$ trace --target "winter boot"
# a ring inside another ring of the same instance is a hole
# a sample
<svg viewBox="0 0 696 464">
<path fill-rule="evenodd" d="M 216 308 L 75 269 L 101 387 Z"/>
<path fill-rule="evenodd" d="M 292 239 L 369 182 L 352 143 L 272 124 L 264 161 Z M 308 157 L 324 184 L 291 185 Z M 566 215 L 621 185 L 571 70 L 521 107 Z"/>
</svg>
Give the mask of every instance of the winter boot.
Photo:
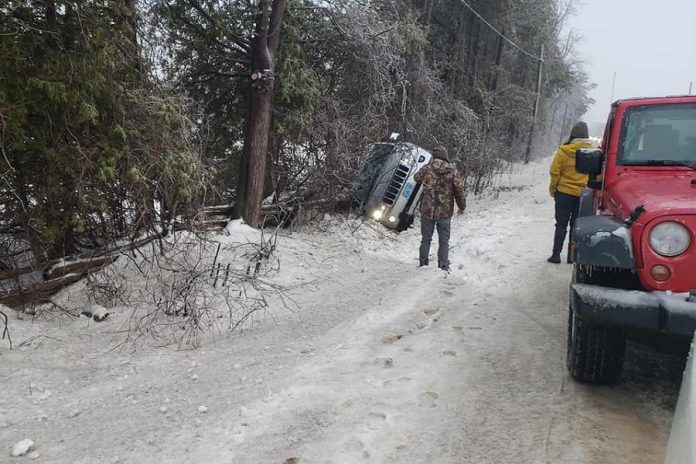
<svg viewBox="0 0 696 464">
<path fill-rule="evenodd" d="M 428 266 L 429 265 L 429 261 L 427 260 L 423 260 L 425 261 L 420 261 L 420 267 Z"/>
<path fill-rule="evenodd" d="M 559 264 L 561 263 L 560 254 L 556 253 L 553 253 L 547 260 L 547 262 L 555 264 Z"/>
</svg>

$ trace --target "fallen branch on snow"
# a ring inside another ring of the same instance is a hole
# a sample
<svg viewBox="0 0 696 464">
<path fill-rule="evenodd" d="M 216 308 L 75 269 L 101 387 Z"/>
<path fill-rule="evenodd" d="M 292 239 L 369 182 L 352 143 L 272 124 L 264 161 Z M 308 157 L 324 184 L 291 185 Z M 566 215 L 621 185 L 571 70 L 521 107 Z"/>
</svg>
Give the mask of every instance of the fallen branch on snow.
<svg viewBox="0 0 696 464">
<path fill-rule="evenodd" d="M 0 311 L 0 316 L 3 320 L 4 326 L 3 330 L 2 339 L 6 339 L 5 338 L 6 335 L 9 342 L 10 349 L 12 349 L 12 342 L 9 331 L 8 326 L 8 318 L 6 314 L 4 312 Z"/>
</svg>

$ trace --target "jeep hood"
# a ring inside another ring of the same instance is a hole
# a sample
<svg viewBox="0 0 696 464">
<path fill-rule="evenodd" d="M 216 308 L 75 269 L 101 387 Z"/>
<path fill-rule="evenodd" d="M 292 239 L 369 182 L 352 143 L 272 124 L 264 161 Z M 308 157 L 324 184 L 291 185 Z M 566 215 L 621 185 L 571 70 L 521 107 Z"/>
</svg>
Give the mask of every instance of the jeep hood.
<svg viewBox="0 0 696 464">
<path fill-rule="evenodd" d="M 607 196 L 608 201 L 613 203 L 617 210 L 622 212 L 625 220 L 635 208 L 642 204 L 645 208 L 645 212 L 638 221 L 645 223 L 657 217 L 665 215 L 696 215 L 696 184 L 691 184 L 696 177 L 696 172 L 686 171 L 655 174 L 654 170 L 649 175 L 632 173 L 621 175 L 615 184 L 609 190 L 612 194 Z"/>
</svg>

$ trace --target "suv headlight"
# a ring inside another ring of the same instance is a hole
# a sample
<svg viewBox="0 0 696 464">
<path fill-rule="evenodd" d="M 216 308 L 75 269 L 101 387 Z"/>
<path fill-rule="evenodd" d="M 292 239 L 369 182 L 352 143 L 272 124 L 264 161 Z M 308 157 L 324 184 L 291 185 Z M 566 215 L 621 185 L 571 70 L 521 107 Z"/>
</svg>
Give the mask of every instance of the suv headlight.
<svg viewBox="0 0 696 464">
<path fill-rule="evenodd" d="M 691 239 L 690 234 L 687 228 L 681 224 L 673 221 L 668 221 L 660 224 L 653 228 L 649 237 L 649 242 L 652 249 L 657 253 L 663 256 L 670 257 L 674 257 L 680 255 L 686 251 L 690 245 Z"/>
<path fill-rule="evenodd" d="M 402 154 L 400 161 L 405 164 L 410 164 L 412 161 L 412 155 L 410 152 L 406 152 Z"/>
</svg>

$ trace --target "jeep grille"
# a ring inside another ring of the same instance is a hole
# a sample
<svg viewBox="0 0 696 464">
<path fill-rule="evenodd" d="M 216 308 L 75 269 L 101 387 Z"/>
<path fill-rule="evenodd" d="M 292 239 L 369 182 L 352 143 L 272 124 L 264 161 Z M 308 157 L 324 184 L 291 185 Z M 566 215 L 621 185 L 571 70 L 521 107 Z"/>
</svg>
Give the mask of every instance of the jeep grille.
<svg viewBox="0 0 696 464">
<path fill-rule="evenodd" d="M 410 169 L 408 166 L 400 164 L 397 168 L 389 184 L 388 185 L 383 198 L 384 203 L 390 206 L 394 205 L 408 176 Z"/>
</svg>

